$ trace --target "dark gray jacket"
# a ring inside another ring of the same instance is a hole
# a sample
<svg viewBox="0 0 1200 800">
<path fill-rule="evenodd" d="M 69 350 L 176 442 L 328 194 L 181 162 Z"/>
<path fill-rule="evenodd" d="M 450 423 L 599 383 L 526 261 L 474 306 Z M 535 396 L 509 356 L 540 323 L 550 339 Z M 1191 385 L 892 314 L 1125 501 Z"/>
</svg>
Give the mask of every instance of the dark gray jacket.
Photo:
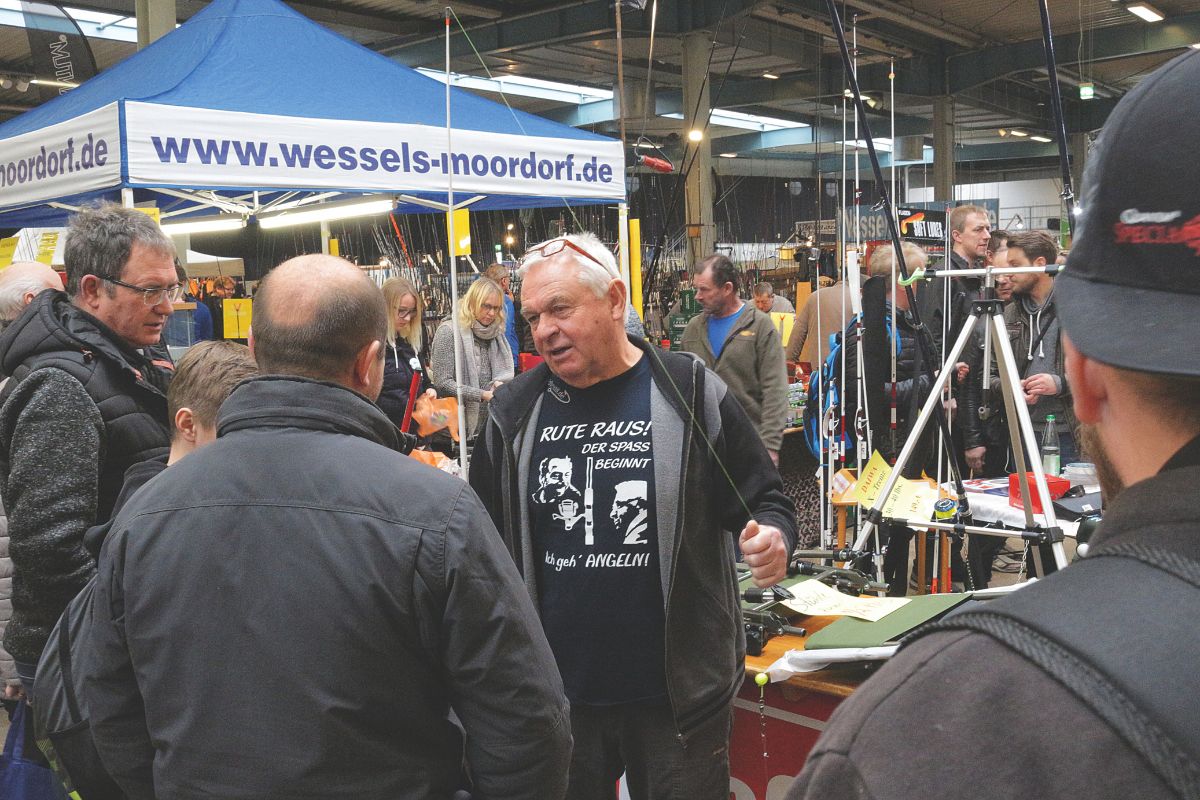
<svg viewBox="0 0 1200 800">
<path fill-rule="evenodd" d="M 569 711 L 556 665 L 520 579 L 478 499 L 465 483 L 398 454 L 397 430 L 376 406 L 342 386 L 269 375 L 241 383 L 221 409 L 218 441 L 179 461 L 145 486 L 116 516 L 100 557 L 93 624 L 99 666 L 86 685 L 94 735 L 101 758 L 130 798 L 302 800 L 448 798 L 462 785 L 464 741 L 449 715 L 453 709 L 465 732 L 465 759 L 477 798 L 558 798 L 564 792 L 571 745 Z"/>
<path fill-rule="evenodd" d="M 9 521 L 10 551 L 14 567 L 12 619 L 5 632 L 5 646 L 17 661 L 36 665 L 51 627 L 94 572 L 94 561 L 82 546 L 83 535 L 90 526 L 106 521 L 122 486 L 125 472 L 134 463 L 166 453 L 169 443 L 165 390 L 168 378 L 104 324 L 72 304 L 63 292 L 45 291 L 0 335 L 0 371 L 11 377 L 0 393 L 0 487 Z"/>
<path fill-rule="evenodd" d="M 795 506 L 783 492 L 781 479 L 744 412 L 719 378 L 690 355 L 665 352 L 631 339 L 650 359 L 653 378 L 651 406 L 657 521 L 666 621 L 666 680 L 677 729 L 681 738 L 716 713 L 724 711 L 743 679 L 745 642 L 734 572 L 733 541 L 748 520 L 746 506 L 757 521 L 779 527 L 790 553 L 796 542 Z M 530 461 L 549 372 L 543 363 L 497 391 L 491 406 L 489 423 L 472 457 L 470 477 L 512 553 L 532 597 L 538 596 L 528 508 Z"/>
<path fill-rule="evenodd" d="M 893 798 L 1004 800 L 1011 798 L 1092 798 L 1096 800 L 1157 800 L 1175 797 L 1133 749 L 1071 691 L 1012 650 L 982 633 L 952 631 L 929 634 L 903 649 L 838 708 L 787 798 L 822 800 Z M 1171 470 L 1127 488 L 1106 511 L 1104 522 L 1090 542 L 1093 553 L 1116 545 L 1151 544 L 1194 561 L 1200 560 L 1200 532 L 1193 501 L 1200 476 L 1200 458 Z M 1184 672 L 1171 682 L 1145 688 L 1197 707 L 1194 674 Z M 1111 640 L 1093 644 L 1126 650 L 1130 659 L 1149 658 L 1137 648 L 1138 631 L 1111 629 Z M 1022 592 L 1039 592 L 1046 614 L 1054 614 L 1059 575 L 1052 575 Z M 1194 618 L 1177 619 L 1180 643 L 1165 641 L 1167 647 L 1184 646 L 1195 652 Z M 1172 600 L 1161 598 L 1163 619 L 1171 620 Z M 1193 455 L 1200 455 L 1194 440 Z"/>
</svg>

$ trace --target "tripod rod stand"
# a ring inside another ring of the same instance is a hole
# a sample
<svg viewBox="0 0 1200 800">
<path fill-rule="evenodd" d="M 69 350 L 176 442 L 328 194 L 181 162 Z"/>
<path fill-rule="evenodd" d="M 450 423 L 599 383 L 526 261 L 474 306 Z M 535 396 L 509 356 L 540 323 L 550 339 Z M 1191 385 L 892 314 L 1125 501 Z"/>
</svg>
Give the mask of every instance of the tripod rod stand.
<svg viewBox="0 0 1200 800">
<path fill-rule="evenodd" d="M 1061 530 L 1058 526 L 1041 459 L 1030 457 L 1029 462 L 1047 525 L 1041 528 L 1035 524 L 1027 472 L 1024 467 L 1027 452 L 1034 457 L 1039 452 L 1028 409 L 1022 397 L 1015 394 L 1020 382 L 1003 315 L 1003 304 L 995 295 L 993 269 L 985 274 L 985 286 L 981 298 L 973 303 L 972 310 L 935 381 L 893 468 L 871 508 L 864 513 L 865 521 L 854 547 L 858 551 L 865 547 L 876 527 L 885 522 L 882 511 L 914 452 L 924 430 L 939 408 L 943 390 L 955 372 L 953 368 L 970 339 L 979 319 L 986 316 L 985 347 L 996 355 L 999 379 L 1007 413 L 1010 439 L 1016 465 L 1026 523 L 1025 533 L 1036 534 L 1037 542 L 1051 545 L 1056 564 L 1061 569 L 1067 565 Z M 970 533 L 983 533 L 986 529 L 973 530 L 964 525 L 932 523 L 928 520 L 914 520 L 887 518 L 886 521 L 916 528 L 962 529 Z M 985 376 L 990 376 L 990 364 L 986 358 L 982 369 Z M 1035 548 L 1034 555 L 1038 569 L 1042 570 L 1039 551 Z M 941 270 L 942 275 L 955 274 L 950 270 Z"/>
</svg>

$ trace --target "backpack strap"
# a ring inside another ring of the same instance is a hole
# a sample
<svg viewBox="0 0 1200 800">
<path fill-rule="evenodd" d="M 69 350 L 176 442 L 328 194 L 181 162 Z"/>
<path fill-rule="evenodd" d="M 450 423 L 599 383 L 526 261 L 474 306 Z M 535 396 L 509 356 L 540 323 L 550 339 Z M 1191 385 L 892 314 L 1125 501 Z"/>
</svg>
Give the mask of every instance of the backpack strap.
<svg viewBox="0 0 1200 800">
<path fill-rule="evenodd" d="M 963 630 L 982 633 L 1024 657 L 1068 690 L 1110 726 L 1180 798 L 1200 800 L 1200 719 L 1193 704 L 1195 664 L 1200 657 L 1200 639 L 1190 633 L 1200 614 L 1200 563 L 1160 548 L 1136 543 L 1099 548 L 1065 571 L 976 611 L 964 612 L 920 629 L 903 644 L 934 632 Z"/>
</svg>

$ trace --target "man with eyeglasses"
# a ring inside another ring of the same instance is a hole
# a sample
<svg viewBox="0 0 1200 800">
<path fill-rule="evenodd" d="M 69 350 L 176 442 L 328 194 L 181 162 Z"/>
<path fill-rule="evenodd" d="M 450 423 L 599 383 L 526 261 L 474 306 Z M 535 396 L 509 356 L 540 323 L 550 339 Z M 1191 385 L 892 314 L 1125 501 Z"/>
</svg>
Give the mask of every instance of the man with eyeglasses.
<svg viewBox="0 0 1200 800">
<path fill-rule="evenodd" d="M 83 210 L 71 220 L 65 242 L 66 291 L 43 291 L 0 338 L 0 372 L 10 377 L 0 394 L 0 490 L 9 515 L 10 551 L 14 568 L 13 613 L 3 639 L 27 690 L 31 688 L 38 659 L 53 625 L 74 595 L 84 586 L 96 566 L 81 542 L 86 529 L 109 518 L 127 467 L 166 452 L 169 446 L 166 394 L 169 375 L 146 358 L 141 351 L 158 343 L 173 303 L 183 295 L 175 273 L 173 244 L 148 215 L 109 203 Z"/>
</svg>

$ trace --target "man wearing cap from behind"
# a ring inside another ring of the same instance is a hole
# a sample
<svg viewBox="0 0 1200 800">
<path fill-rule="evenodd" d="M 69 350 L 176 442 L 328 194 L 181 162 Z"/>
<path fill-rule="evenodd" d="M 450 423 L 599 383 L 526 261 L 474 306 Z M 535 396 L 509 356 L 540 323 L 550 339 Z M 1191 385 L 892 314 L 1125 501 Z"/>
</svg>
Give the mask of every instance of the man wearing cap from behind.
<svg viewBox="0 0 1200 800">
<path fill-rule="evenodd" d="M 1200 698 L 1192 678 L 1200 651 L 1194 623 L 1200 615 L 1200 527 L 1195 500 L 1200 482 L 1200 350 L 1195 343 L 1200 302 L 1200 173 L 1192 144 L 1200 137 L 1200 53 L 1188 52 L 1152 74 L 1124 98 L 1110 116 L 1088 169 L 1081 224 L 1066 270 L 1055 282 L 1068 375 L 1084 451 L 1096 464 L 1108 506 L 1083 559 L 1021 591 L 940 623 L 907 643 L 893 659 L 838 709 L 789 794 L 788 798 L 1066 798 L 1194 797 L 1200 781 Z"/>
</svg>

